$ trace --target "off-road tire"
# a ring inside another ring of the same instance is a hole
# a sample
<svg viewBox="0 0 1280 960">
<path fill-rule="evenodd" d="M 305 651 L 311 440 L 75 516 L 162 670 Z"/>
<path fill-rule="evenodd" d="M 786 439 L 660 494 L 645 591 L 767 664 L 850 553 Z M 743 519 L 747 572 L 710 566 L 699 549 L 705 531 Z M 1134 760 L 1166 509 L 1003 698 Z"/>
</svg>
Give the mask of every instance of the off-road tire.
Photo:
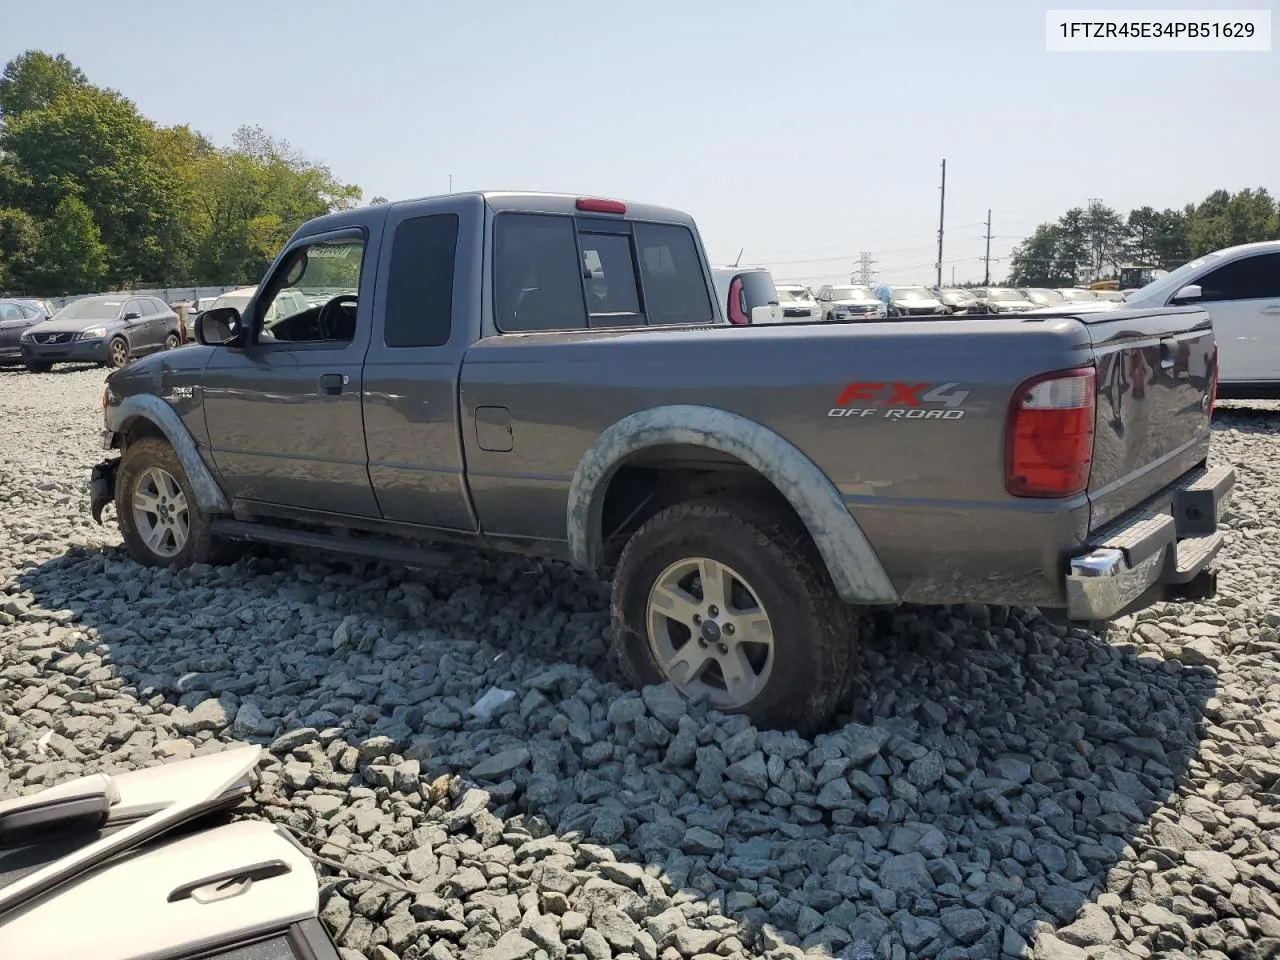
<svg viewBox="0 0 1280 960">
<path fill-rule="evenodd" d="M 209 533 L 210 518 L 198 508 L 193 488 L 175 451 L 165 440 L 147 436 L 127 445 L 117 470 L 115 496 L 115 506 L 118 524 L 127 549 L 132 557 L 140 563 L 149 566 L 180 568 L 196 563 L 220 564 L 233 562 L 241 551 L 235 542 Z M 151 467 L 159 467 L 173 477 L 180 487 L 188 505 L 188 535 L 186 543 L 176 555 L 169 557 L 158 555 L 147 546 L 135 524 L 132 503 L 135 489 L 141 476 Z"/>
<path fill-rule="evenodd" d="M 32 362 L 24 361 L 24 367 L 28 372 L 37 373 L 48 373 L 52 368 L 53 364 L 50 362 Z"/>
<path fill-rule="evenodd" d="M 774 663 L 764 689 L 739 711 L 759 727 L 811 733 L 827 722 L 850 690 L 855 677 L 857 620 L 854 610 L 840 600 L 814 544 L 794 517 L 766 502 L 745 501 L 740 493 L 682 502 L 661 511 L 641 526 L 629 540 L 614 571 L 611 607 L 615 649 L 625 676 L 636 686 L 664 683 L 666 679 L 648 639 L 647 602 L 655 581 L 668 566 L 687 557 L 706 557 L 732 567 L 748 582 L 768 614 L 773 627 Z"/>
</svg>

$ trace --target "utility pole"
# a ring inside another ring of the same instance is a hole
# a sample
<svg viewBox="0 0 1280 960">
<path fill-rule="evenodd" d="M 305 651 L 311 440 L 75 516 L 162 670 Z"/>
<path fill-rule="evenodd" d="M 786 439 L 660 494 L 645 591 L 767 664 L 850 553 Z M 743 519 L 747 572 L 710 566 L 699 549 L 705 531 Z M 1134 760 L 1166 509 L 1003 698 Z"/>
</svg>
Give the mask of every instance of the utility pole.
<svg viewBox="0 0 1280 960">
<path fill-rule="evenodd" d="M 953 263 L 951 274 L 951 284 L 954 288 L 955 284 L 955 271 L 956 269 Z"/>
<path fill-rule="evenodd" d="M 991 211 L 989 208 L 987 219 L 987 228 L 985 236 L 986 244 L 986 248 L 984 258 L 984 286 L 989 286 L 990 282 L 990 275 L 989 271 L 990 259 L 991 223 Z"/>
<path fill-rule="evenodd" d="M 943 158 L 941 165 L 942 172 L 941 179 L 940 214 L 939 219 L 938 242 L 937 285 L 941 286 L 942 282 L 943 241 L 944 231 L 945 197 L 946 162 Z"/>
<path fill-rule="evenodd" d="M 453 190 L 453 176 L 450 172 L 449 177 L 449 193 L 452 194 Z"/>
<path fill-rule="evenodd" d="M 870 251 L 862 251 L 857 262 L 858 272 L 858 282 L 864 285 L 871 285 L 873 281 L 873 271 L 871 268 L 875 262 L 871 257 Z"/>
</svg>

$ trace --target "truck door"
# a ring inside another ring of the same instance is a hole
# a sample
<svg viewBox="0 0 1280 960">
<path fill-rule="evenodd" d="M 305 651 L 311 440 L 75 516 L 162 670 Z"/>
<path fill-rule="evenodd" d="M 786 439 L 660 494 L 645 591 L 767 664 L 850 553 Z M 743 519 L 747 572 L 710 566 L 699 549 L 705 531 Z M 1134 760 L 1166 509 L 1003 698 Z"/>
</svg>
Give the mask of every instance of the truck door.
<svg viewBox="0 0 1280 960">
<path fill-rule="evenodd" d="M 327 298 L 322 305 L 269 323 L 258 343 L 243 347 L 219 347 L 212 352 L 204 377 L 204 407 L 213 459 L 230 495 L 237 499 L 361 517 L 379 516 L 369 479 L 360 399 L 363 356 L 369 342 L 377 242 L 369 240 L 363 228 L 354 227 L 298 239 L 288 248 L 248 306 L 246 323 L 260 324 L 273 310 L 278 292 L 288 285 Z"/>
<path fill-rule="evenodd" d="M 472 533 L 479 528 L 468 494 L 460 437 L 459 380 L 464 353 L 479 334 L 484 205 L 479 195 L 432 199 L 428 204 L 397 204 L 388 212 L 379 267 L 373 333 L 364 365 L 363 404 L 370 479 L 384 519 Z"/>
</svg>

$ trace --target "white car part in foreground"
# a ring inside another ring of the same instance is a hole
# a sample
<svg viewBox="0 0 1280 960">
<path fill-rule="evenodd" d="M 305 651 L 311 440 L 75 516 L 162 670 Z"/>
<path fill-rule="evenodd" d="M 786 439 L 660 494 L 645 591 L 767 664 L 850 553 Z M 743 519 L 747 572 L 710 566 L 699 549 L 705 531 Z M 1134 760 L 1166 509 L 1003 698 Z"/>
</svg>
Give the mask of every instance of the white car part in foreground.
<svg viewBox="0 0 1280 960">
<path fill-rule="evenodd" d="M 177 960 L 188 957 L 267 960 L 335 960 L 337 954 L 318 918 L 317 877 L 305 851 L 284 830 L 266 822 L 245 821 L 199 830 L 199 820 L 238 805 L 255 787 L 260 747 L 247 747 L 118 775 L 92 775 L 0 804 L 0 957 L 45 960 L 92 956 L 99 960 Z"/>
</svg>

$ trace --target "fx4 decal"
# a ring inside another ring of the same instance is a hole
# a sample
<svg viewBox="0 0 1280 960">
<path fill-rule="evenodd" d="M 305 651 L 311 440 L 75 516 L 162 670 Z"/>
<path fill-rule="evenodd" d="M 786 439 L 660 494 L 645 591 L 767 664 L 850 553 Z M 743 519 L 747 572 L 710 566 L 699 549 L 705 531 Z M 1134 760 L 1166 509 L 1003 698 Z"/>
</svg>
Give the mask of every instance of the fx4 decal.
<svg viewBox="0 0 1280 960">
<path fill-rule="evenodd" d="M 856 418 L 875 417 L 885 419 L 959 420 L 967 413 L 962 407 L 971 391 L 959 389 L 960 383 L 854 382 L 845 386 L 826 416 L 838 418 Z"/>
</svg>

